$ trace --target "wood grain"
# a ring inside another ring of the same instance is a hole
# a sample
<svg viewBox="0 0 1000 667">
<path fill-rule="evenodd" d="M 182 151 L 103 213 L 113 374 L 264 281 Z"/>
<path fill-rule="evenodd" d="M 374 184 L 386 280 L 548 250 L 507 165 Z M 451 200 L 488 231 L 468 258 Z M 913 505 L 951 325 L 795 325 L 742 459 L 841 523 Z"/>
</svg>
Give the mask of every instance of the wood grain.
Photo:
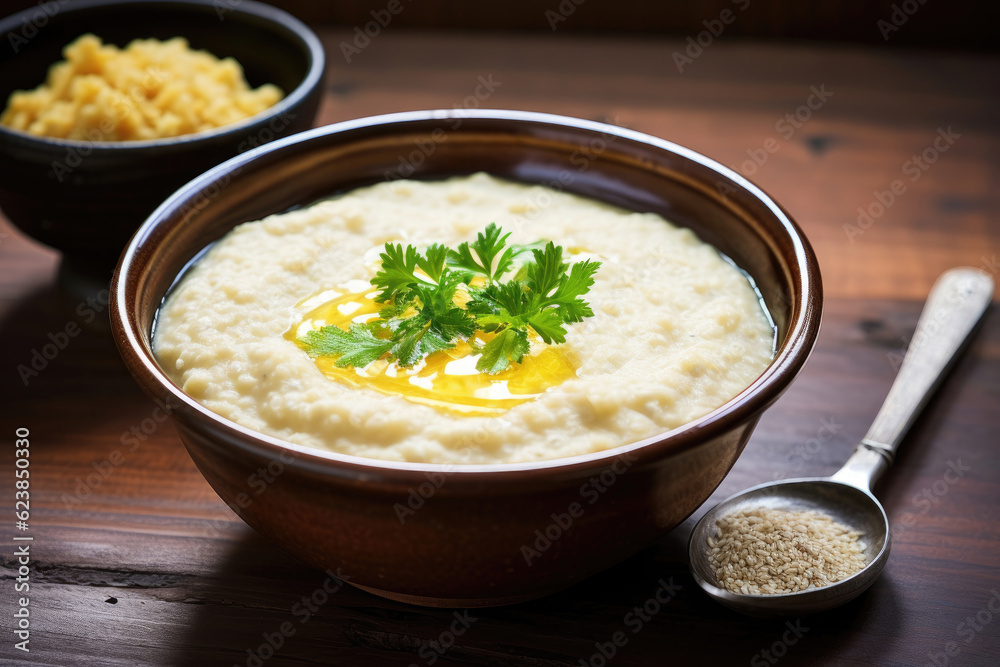
<svg viewBox="0 0 1000 667">
<path fill-rule="evenodd" d="M 681 76 L 669 59 L 677 41 L 384 33 L 348 66 L 337 54 L 346 31 L 325 31 L 331 65 L 320 123 L 397 110 L 462 105 L 483 76 L 501 82 L 487 104 L 604 119 L 680 142 L 736 168 L 772 136 L 780 147 L 751 175 L 799 220 L 820 256 L 828 298 L 821 340 L 801 377 L 764 417 L 745 452 L 712 501 L 757 482 L 783 477 L 830 474 L 844 461 L 878 410 L 933 279 L 951 265 L 984 265 L 995 274 L 1000 235 L 998 92 L 995 59 L 855 49 L 715 44 Z M 101 285 L 82 285 L 58 273 L 58 255 L 26 239 L 4 221 L 0 223 L 1 446 L 0 496 L 12 498 L 14 428 L 31 428 L 32 521 L 31 653 L 12 650 L 14 548 L 0 550 L 0 660 L 51 665 L 247 665 L 268 637 L 292 629 L 267 665 L 430 665 L 434 642 L 447 641 L 453 612 L 405 606 L 343 586 L 305 619 L 301 599 L 321 590 L 328 575 L 306 567 L 251 531 L 219 500 L 197 472 L 169 423 L 155 423 L 153 405 L 139 394 L 120 362 L 98 308 Z M 600 647 L 621 631 L 627 640 L 609 663 L 621 665 L 673 664 L 892 665 L 988 665 L 1000 654 L 1000 457 L 997 450 L 1000 388 L 1000 316 L 994 310 L 907 442 L 878 492 L 894 524 L 895 545 L 885 573 L 870 591 L 843 609 L 790 622 L 746 619 L 717 606 L 700 592 L 686 571 L 685 543 L 694 518 L 631 560 L 562 593 L 528 604 L 471 612 L 476 619 L 434 665 L 599 665 Z M 963 135 L 853 244 L 842 229 L 901 173 L 903 163 L 932 143 L 939 126 Z M 72 321 L 83 329 L 25 386 L 16 368 Z M 806 101 L 814 84 L 835 92 L 791 138 L 780 137 L 774 123 Z M 682 588 L 636 632 L 633 610 L 656 594 L 662 580 Z M 0 533 L 7 544 L 15 532 L 9 515 Z"/>
</svg>

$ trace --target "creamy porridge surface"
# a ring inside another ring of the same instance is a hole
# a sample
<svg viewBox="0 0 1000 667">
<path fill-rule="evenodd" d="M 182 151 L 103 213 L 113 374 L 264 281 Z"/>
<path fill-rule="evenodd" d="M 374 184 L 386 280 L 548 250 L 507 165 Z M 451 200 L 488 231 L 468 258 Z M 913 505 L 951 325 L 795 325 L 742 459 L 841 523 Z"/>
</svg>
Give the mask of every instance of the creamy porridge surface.
<svg viewBox="0 0 1000 667">
<path fill-rule="evenodd" d="M 249 428 L 299 444 L 368 458 L 459 464 L 523 462 L 572 456 L 623 445 L 678 427 L 721 406 L 756 379 L 772 359 L 773 330 L 745 276 L 687 229 L 676 228 L 657 215 L 635 213 L 539 186 L 526 186 L 480 174 L 434 182 L 396 181 L 363 188 L 307 208 L 239 225 L 211 249 L 173 290 L 159 314 L 153 348 L 165 370 L 184 391 L 220 415 Z M 285 335 L 302 314 L 302 302 L 312 295 L 368 282 L 379 268 L 379 253 L 388 241 L 424 247 L 436 242 L 451 246 L 471 240 L 491 221 L 502 226 L 516 244 L 548 239 L 567 248 L 570 260 L 587 257 L 602 262 L 587 298 L 595 316 L 569 326 L 564 350 L 575 366 L 576 376 L 497 416 L 460 416 L 370 389 L 353 387 L 327 379 L 308 355 Z"/>
</svg>

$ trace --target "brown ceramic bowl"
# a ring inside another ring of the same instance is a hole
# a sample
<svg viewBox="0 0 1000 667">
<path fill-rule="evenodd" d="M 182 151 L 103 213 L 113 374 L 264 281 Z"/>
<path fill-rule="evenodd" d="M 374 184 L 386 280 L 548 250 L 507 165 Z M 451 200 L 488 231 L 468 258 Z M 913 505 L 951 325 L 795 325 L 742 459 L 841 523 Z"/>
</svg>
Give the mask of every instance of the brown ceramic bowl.
<svg viewBox="0 0 1000 667">
<path fill-rule="evenodd" d="M 773 199 L 732 171 L 692 151 L 654 137 L 599 123 L 535 113 L 479 110 L 411 112 L 344 122 L 283 139 L 226 162 L 189 183 L 158 208 L 138 231 L 120 260 L 113 282 L 112 327 L 122 356 L 141 387 L 169 411 L 192 458 L 217 493 L 251 526 L 312 565 L 340 573 L 357 587 L 397 600 L 436 606 L 487 606 L 535 598 L 562 589 L 632 555 L 678 525 L 707 499 L 735 462 L 763 411 L 785 390 L 806 361 L 819 331 L 822 295 L 817 260 L 798 227 Z M 314 450 L 261 434 L 219 417 L 183 393 L 159 366 L 151 349 L 151 329 L 162 298 L 188 261 L 236 225 L 349 189 L 400 176 L 434 179 L 480 171 L 527 183 L 541 183 L 639 211 L 651 211 L 691 228 L 753 276 L 778 328 L 778 352 L 773 362 L 748 388 L 709 415 L 670 432 L 604 452 L 536 463 L 464 466 L 394 463 Z"/>
</svg>

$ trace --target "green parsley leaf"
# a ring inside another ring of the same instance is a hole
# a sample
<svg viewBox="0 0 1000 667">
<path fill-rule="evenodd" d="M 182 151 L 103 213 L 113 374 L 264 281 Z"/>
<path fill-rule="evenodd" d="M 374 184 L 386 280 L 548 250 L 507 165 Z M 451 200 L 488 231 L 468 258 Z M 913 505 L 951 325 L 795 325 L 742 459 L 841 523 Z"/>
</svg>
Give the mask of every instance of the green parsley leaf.
<svg viewBox="0 0 1000 667">
<path fill-rule="evenodd" d="M 507 369 L 511 362 L 520 362 L 529 349 L 529 342 L 526 334 L 523 330 L 513 329 L 506 329 L 491 340 L 485 345 L 476 366 L 477 371 L 495 374 Z"/>
<path fill-rule="evenodd" d="M 483 232 L 479 233 L 475 242 L 471 244 L 467 242 L 460 244 L 457 251 L 452 250 L 448 252 L 448 259 L 451 264 L 462 268 L 473 273 L 484 275 L 491 282 L 498 280 L 501 276 L 509 270 L 513 260 L 514 248 L 506 246 L 506 241 L 511 233 L 503 234 L 501 228 L 494 223 L 490 223 Z"/>
<path fill-rule="evenodd" d="M 380 289 L 380 294 L 375 298 L 376 302 L 382 303 L 392 299 L 399 293 L 410 289 L 413 285 L 425 282 L 414 273 L 418 263 L 418 252 L 416 248 L 408 245 L 404 251 L 401 244 L 386 243 L 380 257 L 382 264 L 380 270 L 371 281 L 372 285 Z"/>
<path fill-rule="evenodd" d="M 393 347 L 395 341 L 377 338 L 366 324 L 352 323 L 348 331 L 332 325 L 308 332 L 302 339 L 310 356 L 339 356 L 336 362 L 337 367 L 363 367 L 378 359 Z"/>
<path fill-rule="evenodd" d="M 411 367 L 430 354 L 455 346 L 437 330 L 432 327 L 428 319 L 420 317 L 413 317 L 401 321 L 399 325 L 394 331 L 393 339 L 394 343 L 389 351 L 400 366 Z"/>
<path fill-rule="evenodd" d="M 427 274 L 433 282 L 440 282 L 446 261 L 448 250 L 445 246 L 439 244 L 435 244 L 427 248 L 423 256 L 418 254 L 417 259 L 417 266 Z"/>
<path fill-rule="evenodd" d="M 557 308 L 563 321 L 569 323 L 582 321 L 583 317 L 590 317 L 594 315 L 588 303 L 580 297 L 588 292 L 594 281 L 594 276 L 601 263 L 588 260 L 572 264 L 569 274 L 561 276 L 554 292 L 542 298 L 542 308 L 553 306 Z"/>
<path fill-rule="evenodd" d="M 566 264 L 562 262 L 562 247 L 549 242 L 543 250 L 533 250 L 534 263 L 526 266 L 527 275 L 526 280 L 527 284 L 534 293 L 540 297 L 544 297 L 550 294 L 559 284 L 560 280 L 565 274 Z"/>
<path fill-rule="evenodd" d="M 528 317 L 528 325 L 548 344 L 565 342 L 566 331 L 562 324 L 564 320 L 558 311 L 553 309 L 539 310 Z"/>
</svg>

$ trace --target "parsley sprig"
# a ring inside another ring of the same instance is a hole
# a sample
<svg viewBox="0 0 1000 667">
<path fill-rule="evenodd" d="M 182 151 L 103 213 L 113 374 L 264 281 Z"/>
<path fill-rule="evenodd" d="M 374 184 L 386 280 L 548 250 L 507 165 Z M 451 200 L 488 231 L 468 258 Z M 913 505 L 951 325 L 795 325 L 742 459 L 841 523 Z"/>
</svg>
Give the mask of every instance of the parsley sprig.
<svg viewBox="0 0 1000 667">
<path fill-rule="evenodd" d="M 590 289 L 600 262 L 585 260 L 571 265 L 563 260 L 563 248 L 550 242 L 526 245 L 506 244 L 509 235 L 493 222 L 471 243 L 463 243 L 453 250 L 436 243 L 421 252 L 413 246 L 387 243 L 380 257 L 382 266 L 370 283 L 380 290 L 374 301 L 384 305 L 377 318 L 365 323 L 352 323 L 347 330 L 332 325 L 308 332 L 299 340 L 311 356 L 334 356 L 338 367 L 362 367 L 384 356 L 403 367 L 411 367 L 432 353 L 454 347 L 459 340 L 468 340 L 480 353 L 476 370 L 494 375 L 521 361 L 530 348 L 529 332 L 534 331 L 546 344 L 565 343 L 566 324 L 578 322 L 594 314 L 583 297 Z M 474 337 L 478 330 L 494 336 L 480 348 Z M 518 262 L 528 252 L 532 258 Z"/>
</svg>

